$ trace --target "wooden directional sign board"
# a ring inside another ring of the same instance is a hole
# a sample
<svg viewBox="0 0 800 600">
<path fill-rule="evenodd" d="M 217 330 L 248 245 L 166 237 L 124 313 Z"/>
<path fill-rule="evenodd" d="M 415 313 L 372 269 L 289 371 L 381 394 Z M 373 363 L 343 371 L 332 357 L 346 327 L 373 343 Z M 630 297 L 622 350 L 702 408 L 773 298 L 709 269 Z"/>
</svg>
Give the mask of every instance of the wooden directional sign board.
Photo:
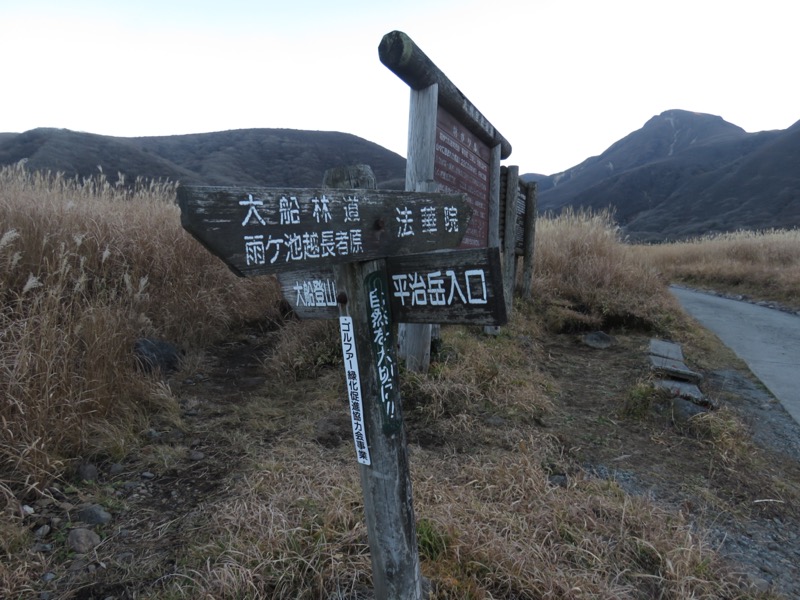
<svg viewBox="0 0 800 600">
<path fill-rule="evenodd" d="M 181 187 L 177 190 L 183 227 L 211 252 L 222 259 L 238 276 L 249 276 L 308 268 L 328 267 L 338 264 L 454 248 L 460 244 L 470 221 L 472 210 L 461 194 L 421 193 L 356 189 L 279 189 L 256 187 Z"/>
<path fill-rule="evenodd" d="M 494 247 L 469 250 L 454 250 L 416 255 L 387 257 L 386 265 L 390 304 L 394 321 L 407 323 L 436 323 L 488 325 L 501 325 L 508 322 L 503 292 L 499 250 Z M 333 271 L 329 267 L 278 273 L 285 298 L 300 318 L 331 319 L 338 317 L 337 294 Z"/>
</svg>

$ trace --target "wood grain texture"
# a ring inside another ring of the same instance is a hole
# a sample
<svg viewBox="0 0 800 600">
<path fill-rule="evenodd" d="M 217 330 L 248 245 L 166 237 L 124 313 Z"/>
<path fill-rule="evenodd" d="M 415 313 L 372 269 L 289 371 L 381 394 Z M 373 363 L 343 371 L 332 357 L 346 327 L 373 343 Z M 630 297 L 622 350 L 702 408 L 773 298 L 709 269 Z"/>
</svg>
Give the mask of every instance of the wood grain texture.
<svg viewBox="0 0 800 600">
<path fill-rule="evenodd" d="M 439 103 L 443 106 L 489 146 L 500 145 L 503 160 L 511 154 L 511 145 L 419 47 L 413 41 L 407 34 L 399 31 L 392 31 L 384 36 L 379 45 L 379 57 L 381 62 L 414 90 L 424 89 L 434 84 L 438 85 Z"/>
<path fill-rule="evenodd" d="M 223 260 L 238 276 L 251 276 L 290 270 L 368 260 L 387 256 L 418 253 L 457 247 L 461 242 L 472 211 L 463 195 L 353 189 L 349 190 L 236 187 L 183 186 L 177 189 L 183 227 L 211 252 Z M 447 226 L 454 208 L 458 227 Z"/>
</svg>

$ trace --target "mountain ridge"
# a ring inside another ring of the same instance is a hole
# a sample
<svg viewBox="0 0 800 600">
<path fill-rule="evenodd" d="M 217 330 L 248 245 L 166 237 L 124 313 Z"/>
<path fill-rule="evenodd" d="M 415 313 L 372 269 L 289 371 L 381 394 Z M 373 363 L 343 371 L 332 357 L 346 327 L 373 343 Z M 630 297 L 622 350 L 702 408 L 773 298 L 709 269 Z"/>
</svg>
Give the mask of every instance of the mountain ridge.
<svg viewBox="0 0 800 600">
<path fill-rule="evenodd" d="M 321 184 L 325 170 L 341 165 L 370 164 L 379 182 L 386 186 L 402 187 L 405 175 L 405 158 L 370 141 L 347 133 L 285 129 L 243 129 L 206 133 L 169 136 L 125 137 L 106 136 L 63 129 L 38 128 L 18 134 L 0 134 L 0 164 L 13 164 L 25 159 L 28 169 L 61 172 L 68 177 L 84 178 L 96 175 L 100 166 L 105 174 L 123 173 L 128 180 L 138 178 L 176 180 L 186 184 L 203 185 L 259 185 L 281 187 L 311 187 Z"/>
<path fill-rule="evenodd" d="M 611 207 L 624 233 L 634 240 L 660 241 L 738 229 L 788 228 L 800 225 L 800 121 L 788 129 L 749 133 L 715 115 L 679 110 L 669 110 L 651 118 L 642 127 L 616 142 L 598 156 L 591 157 L 567 171 L 549 176 L 526 174 L 522 178 L 539 182 L 539 211 L 557 213 L 566 208 L 598 210 Z"/>
<path fill-rule="evenodd" d="M 540 213 L 557 213 L 567 208 L 598 210 L 610 208 L 625 236 L 634 241 L 657 242 L 732 230 L 800 227 L 800 120 L 787 129 L 750 133 L 716 115 L 673 109 L 652 117 L 639 129 L 614 142 L 606 150 L 565 171 L 551 175 L 528 173 L 521 178 L 538 183 Z M 404 189 L 405 158 L 363 138 L 341 132 L 254 128 L 170 136 L 116 137 L 52 128 L 39 128 L 20 133 L 0 133 L 0 166 L 25 161 L 28 169 L 63 173 L 67 177 L 87 178 L 98 174 L 98 167 L 111 178 L 120 172 L 128 182 L 137 178 L 166 179 L 194 185 L 257 185 L 275 187 L 319 187 L 326 169 L 343 165 L 370 164 L 382 189 Z"/>
</svg>

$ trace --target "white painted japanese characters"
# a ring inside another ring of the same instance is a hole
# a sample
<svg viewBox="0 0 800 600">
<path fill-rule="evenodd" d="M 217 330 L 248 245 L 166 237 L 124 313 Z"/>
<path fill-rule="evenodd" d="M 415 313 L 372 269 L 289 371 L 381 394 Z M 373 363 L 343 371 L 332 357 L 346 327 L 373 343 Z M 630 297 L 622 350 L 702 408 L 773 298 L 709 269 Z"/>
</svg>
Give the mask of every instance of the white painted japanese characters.
<svg viewBox="0 0 800 600">
<path fill-rule="evenodd" d="M 347 395 L 357 459 L 360 464 L 370 466 L 371 462 L 365 427 L 361 381 L 359 371 L 355 335 L 352 318 L 348 316 L 339 316 L 340 330 L 344 363 Z"/>
<path fill-rule="evenodd" d="M 468 228 L 473 211 L 463 194 L 425 194 L 406 192 L 370 190 L 337 190 L 249 188 L 181 187 L 178 192 L 183 227 L 240 275 L 253 275 L 363 261 L 391 256 L 429 252 L 458 246 Z"/>
<path fill-rule="evenodd" d="M 452 269 L 439 269 L 435 271 L 423 272 L 400 273 L 391 276 L 393 288 L 392 293 L 393 299 L 398 300 L 402 306 L 451 306 L 455 303 L 460 303 L 464 305 L 477 305 L 488 304 L 488 295 L 486 281 L 487 277 L 486 270 L 482 269 L 469 269 L 459 273 Z"/>
<path fill-rule="evenodd" d="M 250 235 L 243 235 L 246 265 L 263 265 L 267 263 L 274 264 L 349 256 L 363 254 L 362 229 L 359 225 L 337 229 L 311 230 L 298 227 L 288 232 Z M 278 222 L 271 225 L 279 225 L 283 228 L 302 225 L 299 197 L 282 195 L 278 199 Z M 319 197 L 313 196 L 307 200 L 312 207 L 308 221 L 315 224 L 331 224 L 334 219 L 331 209 L 331 200 L 324 194 Z M 257 209 L 264 206 L 264 201 L 248 193 L 248 199 L 240 201 L 240 205 L 249 209 L 241 225 L 245 231 L 252 224 L 268 227 L 270 223 L 261 216 Z M 360 224 L 358 195 L 344 198 L 341 224 Z"/>
<path fill-rule="evenodd" d="M 399 397 L 396 391 L 397 387 L 397 367 L 395 363 L 393 350 L 394 346 L 389 301 L 385 282 L 381 272 L 376 272 L 367 277 L 365 284 L 367 293 L 370 335 L 375 363 L 377 370 L 380 399 L 384 421 L 384 430 L 389 431 L 400 426 L 399 421 L 398 408 L 395 404 L 395 398 Z"/>
</svg>

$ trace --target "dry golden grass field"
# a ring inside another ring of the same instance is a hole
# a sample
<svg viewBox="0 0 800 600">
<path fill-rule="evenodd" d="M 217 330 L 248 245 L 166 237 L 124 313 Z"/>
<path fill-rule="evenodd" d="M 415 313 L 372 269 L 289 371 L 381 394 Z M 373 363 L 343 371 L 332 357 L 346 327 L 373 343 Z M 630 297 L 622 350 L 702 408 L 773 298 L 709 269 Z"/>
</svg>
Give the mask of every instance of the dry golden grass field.
<svg viewBox="0 0 800 600">
<path fill-rule="evenodd" d="M 33 174 L 19 167 L 0 170 L 0 577 L 0 598 L 84 599 L 371 598 L 369 553 L 335 323 L 294 320 L 286 311 L 273 277 L 238 279 L 181 230 L 172 184 L 139 182 L 127 187 L 102 177 L 80 182 Z M 682 313 L 666 289 L 681 258 L 654 257 L 655 250 L 621 244 L 609 215 L 567 214 L 538 223 L 534 302 L 516 299 L 513 319 L 496 337 L 473 327 L 447 326 L 428 374 L 401 373 L 422 570 L 434 599 L 647 598 L 792 598 L 800 594 L 798 569 L 800 477 L 797 458 L 753 435 L 750 417 L 769 399 L 735 357 Z M 654 388 L 646 357 L 650 336 L 681 342 L 690 365 L 707 375 L 702 387 L 721 408 L 684 419 L 672 413 L 670 399 Z M 137 370 L 131 348 L 141 336 L 168 340 L 184 351 L 179 371 L 165 375 Z M 603 351 L 582 344 L 582 334 L 598 330 L 611 334 L 617 343 Z M 98 543 L 78 554 L 69 542 L 77 529 L 92 529 Z M 94 526 L 81 521 L 88 506 L 100 506 L 111 518 Z M 96 465 L 97 476 L 80 478 L 80 465 Z"/>
</svg>

